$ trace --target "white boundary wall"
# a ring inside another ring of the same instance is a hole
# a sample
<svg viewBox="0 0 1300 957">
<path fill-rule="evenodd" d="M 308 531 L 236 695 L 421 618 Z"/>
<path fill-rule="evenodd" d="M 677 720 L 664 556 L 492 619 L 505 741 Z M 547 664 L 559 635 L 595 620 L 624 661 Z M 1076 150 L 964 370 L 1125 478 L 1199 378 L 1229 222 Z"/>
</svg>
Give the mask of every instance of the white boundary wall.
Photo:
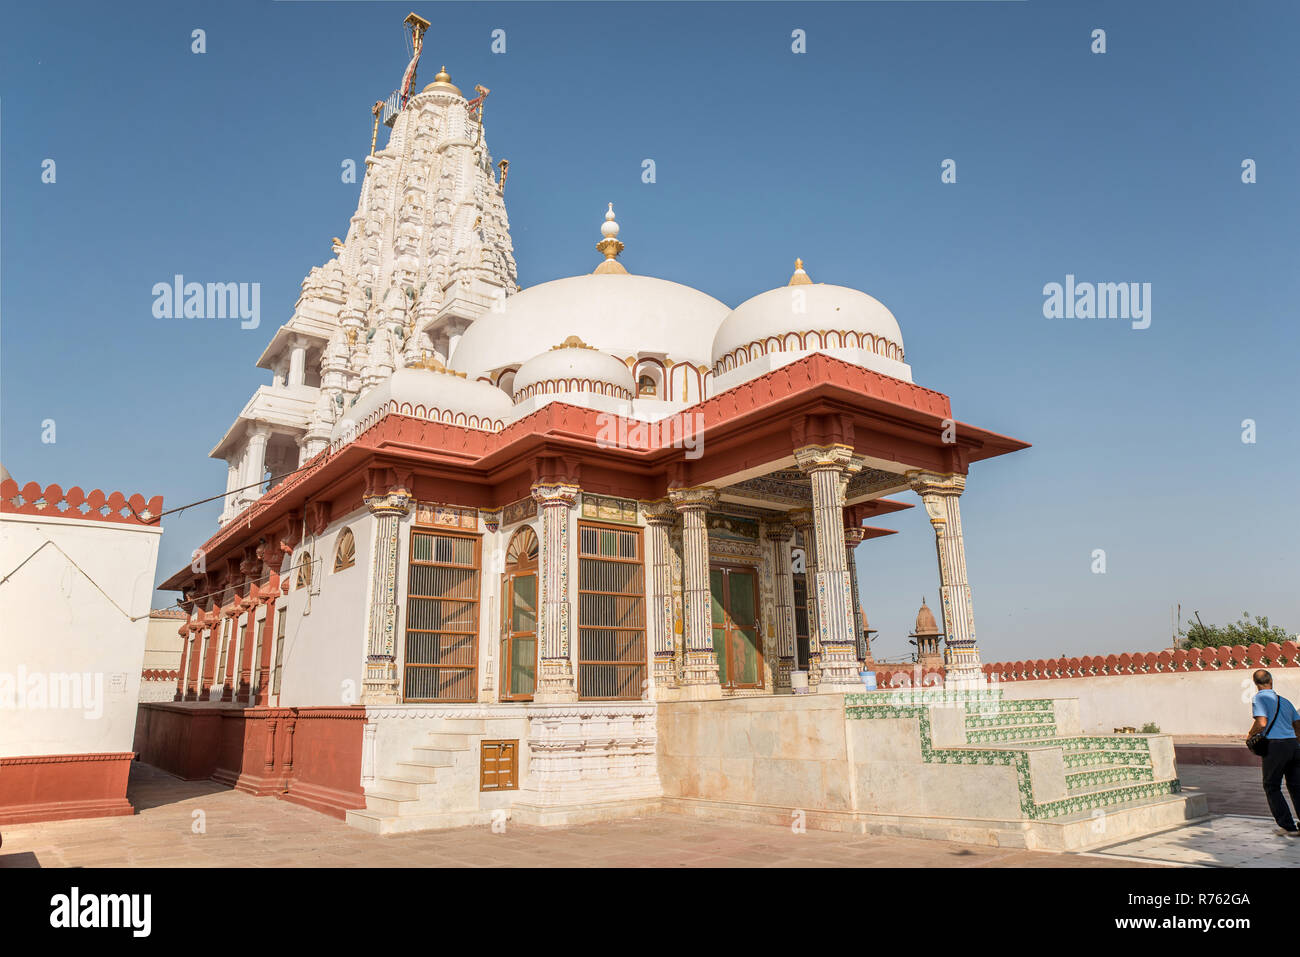
<svg viewBox="0 0 1300 957">
<path fill-rule="evenodd" d="M 10 576 L 0 587 L 0 757 L 57 754 L 111 753 L 131 751 L 161 527 L 5 513 L 0 523 L 0 574 Z"/>
<path fill-rule="evenodd" d="M 1001 682 L 995 686 L 1002 688 L 1006 699 L 1077 697 L 1082 728 L 1085 733 L 1111 733 L 1117 727 L 1133 726 L 1139 729 L 1148 722 L 1154 722 L 1163 733 L 1183 735 L 1244 735 L 1251 724 L 1251 700 L 1255 691 L 1252 679 L 1254 668 L 1207 672 L 1105 676 Z M 1300 668 L 1267 668 L 1273 674 L 1275 689 L 1300 707 Z"/>
</svg>

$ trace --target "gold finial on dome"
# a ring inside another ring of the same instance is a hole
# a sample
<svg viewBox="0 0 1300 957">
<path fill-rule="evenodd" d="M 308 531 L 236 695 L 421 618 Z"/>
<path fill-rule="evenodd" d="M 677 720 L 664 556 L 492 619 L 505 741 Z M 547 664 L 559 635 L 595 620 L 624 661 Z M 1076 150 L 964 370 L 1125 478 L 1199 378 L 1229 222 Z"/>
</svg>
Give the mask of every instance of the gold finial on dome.
<svg viewBox="0 0 1300 957">
<path fill-rule="evenodd" d="M 451 82 L 451 78 L 443 65 L 435 76 L 434 81 L 426 86 L 422 92 L 446 92 L 453 93 L 458 96 L 463 95 L 460 89 Z"/>
<path fill-rule="evenodd" d="M 812 281 L 804 269 L 802 259 L 797 258 L 795 262 L 795 270 L 790 279 L 788 285 L 791 286 L 807 284 L 812 284 Z"/>
<path fill-rule="evenodd" d="M 562 349 L 573 348 L 593 350 L 596 348 L 587 344 L 578 335 L 570 335 L 558 345 L 552 347 L 551 351 Z"/>
<path fill-rule="evenodd" d="M 608 206 L 601 229 L 603 238 L 597 245 L 597 249 L 607 258 L 595 269 L 593 274 L 627 274 L 626 269 L 617 261 L 617 257 L 625 248 L 623 243 L 618 240 L 619 226 L 615 219 L 612 202 Z"/>
</svg>

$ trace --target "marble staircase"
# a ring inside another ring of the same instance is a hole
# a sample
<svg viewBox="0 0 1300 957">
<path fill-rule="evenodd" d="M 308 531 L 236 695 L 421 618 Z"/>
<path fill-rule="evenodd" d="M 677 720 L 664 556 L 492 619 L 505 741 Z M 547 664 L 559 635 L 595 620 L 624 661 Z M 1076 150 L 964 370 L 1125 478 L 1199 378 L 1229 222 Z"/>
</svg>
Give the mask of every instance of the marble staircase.
<svg viewBox="0 0 1300 957">
<path fill-rule="evenodd" d="M 498 809 L 481 807 L 478 785 L 478 743 L 484 732 L 484 722 L 470 717 L 441 720 L 439 729 L 428 732 L 423 742 L 411 749 L 411 758 L 396 763 L 397 773 L 377 777 L 366 791 L 366 808 L 347 812 L 347 824 L 378 834 L 389 834 L 490 823 Z"/>
<path fill-rule="evenodd" d="M 948 690 L 920 689 L 845 695 L 846 719 L 902 721 L 915 728 L 915 744 L 922 765 L 1003 768 L 1003 776 L 1014 781 L 1019 807 L 1014 815 L 991 797 L 986 807 L 979 792 L 962 792 L 957 813 L 968 829 L 997 832 L 997 842 L 1056 850 L 1086 849 L 1198 819 L 1206 814 L 1205 797 L 1182 795 L 1175 768 L 1172 737 L 1160 734 L 1085 735 L 1081 732 L 1076 699 L 1003 699 L 1001 689 Z M 930 807 L 942 808 L 943 800 L 935 800 Z M 867 787 L 870 794 L 872 777 L 868 769 Z"/>
</svg>

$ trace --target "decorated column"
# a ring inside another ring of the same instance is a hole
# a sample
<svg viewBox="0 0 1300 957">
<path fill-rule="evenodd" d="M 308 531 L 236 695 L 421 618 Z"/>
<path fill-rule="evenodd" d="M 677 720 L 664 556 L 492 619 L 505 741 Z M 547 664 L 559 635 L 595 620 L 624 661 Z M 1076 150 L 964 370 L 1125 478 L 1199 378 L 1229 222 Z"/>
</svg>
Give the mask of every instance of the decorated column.
<svg viewBox="0 0 1300 957">
<path fill-rule="evenodd" d="M 261 484 L 265 476 L 266 451 L 271 429 L 267 426 L 259 423 L 250 427 L 245 463 L 246 472 L 241 485 L 248 486 L 239 494 L 249 501 L 257 500 L 262 495 Z"/>
<path fill-rule="evenodd" d="M 542 615 L 539 621 L 541 654 L 540 669 L 534 701 L 538 703 L 577 701 L 577 689 L 572 659 L 570 638 L 571 614 L 569 591 L 570 513 L 580 492 L 579 486 L 560 482 L 533 484 L 532 496 L 541 509 L 541 535 L 539 561 Z"/>
<path fill-rule="evenodd" d="M 653 690 L 654 698 L 661 699 L 678 685 L 674 655 L 673 608 L 670 532 L 676 519 L 676 511 L 669 500 L 642 502 L 641 507 L 647 526 L 647 550 L 650 573 L 647 623 L 650 641 Z"/>
<path fill-rule="evenodd" d="M 717 659 L 713 644 L 712 607 L 706 513 L 717 501 L 716 489 L 703 487 L 670 490 L 669 497 L 674 507 L 682 516 L 682 532 L 685 659 L 682 685 L 684 696 L 692 699 L 721 697 L 721 690 L 718 674 Z"/>
<path fill-rule="evenodd" d="M 808 676 L 809 691 L 816 689 L 820 682 L 820 651 L 817 606 L 815 591 L 815 579 L 817 564 L 816 544 L 813 529 L 813 513 L 811 509 L 794 509 L 789 514 L 793 527 L 798 531 L 804 550 L 805 610 L 807 622 L 809 647 Z"/>
<path fill-rule="evenodd" d="M 860 690 L 855 640 L 852 587 L 844 538 L 844 504 L 845 490 L 849 477 L 860 468 L 849 445 L 834 444 L 826 446 L 805 446 L 795 450 L 796 462 L 810 476 L 813 502 L 813 533 L 817 554 L 817 570 L 814 576 L 820 650 L 821 679 L 818 690 L 831 693 Z"/>
<path fill-rule="evenodd" d="M 965 477 L 960 475 L 915 471 L 907 473 L 912 488 L 921 498 L 935 532 L 941 587 L 941 602 L 946 638 L 945 660 L 946 684 L 950 686 L 983 684 L 980 655 L 976 642 L 971 591 L 967 581 L 965 555 L 958 499 L 965 487 Z"/>
<path fill-rule="evenodd" d="M 381 494 L 366 494 L 363 501 L 377 522 L 371 584 L 366 667 L 363 681 L 362 704 L 396 703 L 399 699 L 399 685 L 395 662 L 396 615 L 397 603 L 396 587 L 400 521 L 409 511 L 411 496 L 406 488 L 395 488 Z"/>
<path fill-rule="evenodd" d="M 193 608 L 189 608 L 191 616 L 178 630 L 178 634 L 182 640 L 182 654 L 178 672 L 177 688 L 173 700 L 178 701 L 185 700 L 189 685 L 189 671 L 193 654 L 191 649 L 195 630 L 195 617 L 196 613 Z"/>
<path fill-rule="evenodd" d="M 870 659 L 870 650 L 863 624 L 855 552 L 857 546 L 864 540 L 864 530 L 860 527 L 845 527 L 844 536 L 852 599 L 852 608 L 857 659 L 862 662 Z"/>
<path fill-rule="evenodd" d="M 775 689 L 779 694 L 790 690 L 790 673 L 794 668 L 796 650 L 793 581 L 789 550 L 794 531 L 793 525 L 785 522 L 767 528 L 765 536 L 771 545 L 771 562 L 774 590 L 774 633 L 778 659 L 775 680 Z"/>
</svg>

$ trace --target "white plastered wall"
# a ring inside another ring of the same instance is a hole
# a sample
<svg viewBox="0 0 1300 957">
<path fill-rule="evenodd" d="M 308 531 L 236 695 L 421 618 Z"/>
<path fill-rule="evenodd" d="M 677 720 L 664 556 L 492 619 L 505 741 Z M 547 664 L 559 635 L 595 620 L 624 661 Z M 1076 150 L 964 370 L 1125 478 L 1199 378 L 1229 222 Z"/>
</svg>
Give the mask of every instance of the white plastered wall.
<svg viewBox="0 0 1300 957">
<path fill-rule="evenodd" d="M 297 588 L 297 568 L 287 571 L 292 586 L 281 607 L 287 609 L 279 705 L 297 707 L 353 705 L 359 703 L 366 655 L 367 629 L 376 521 L 363 507 L 330 524 L 319 536 L 307 536 L 291 558 L 296 565 L 305 551 L 314 557 L 311 587 Z M 356 549 L 354 565 L 338 572 L 332 571 L 338 537 L 346 527 L 352 530 Z M 404 523 L 399 556 L 399 582 L 406 553 L 406 527 Z"/>
<path fill-rule="evenodd" d="M 0 523 L 0 649 L 0 756 L 125 752 L 131 749 L 161 528 L 90 520 L 8 514 Z M 33 694 L 42 687 L 46 691 L 44 705 Z"/>
<path fill-rule="evenodd" d="M 1077 698 L 1083 733 L 1112 733 L 1116 727 L 1138 727 L 1153 721 L 1164 734 L 1188 735 L 1244 735 L 1251 722 L 1251 700 L 1255 692 L 1252 680 L 1253 669 L 1234 669 L 1229 671 L 1109 676 L 1005 682 L 998 685 L 1008 699 L 1045 698 Z M 1277 692 L 1300 704 L 1300 668 L 1271 668 Z"/>
</svg>

